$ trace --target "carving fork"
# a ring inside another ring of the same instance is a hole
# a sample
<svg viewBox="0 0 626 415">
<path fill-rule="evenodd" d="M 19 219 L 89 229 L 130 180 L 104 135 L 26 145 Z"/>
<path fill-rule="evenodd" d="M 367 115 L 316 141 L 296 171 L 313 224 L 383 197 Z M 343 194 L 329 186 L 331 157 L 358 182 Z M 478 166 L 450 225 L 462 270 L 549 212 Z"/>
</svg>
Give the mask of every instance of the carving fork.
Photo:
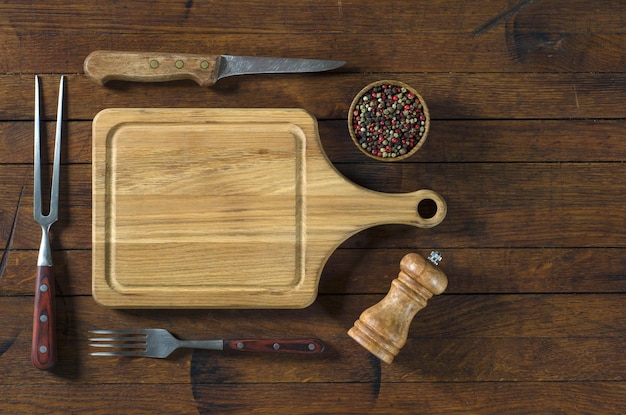
<svg viewBox="0 0 626 415">
<path fill-rule="evenodd" d="M 34 160 L 34 219 L 41 226 L 42 235 L 37 264 L 37 271 L 31 356 L 33 364 L 40 369 L 49 369 L 53 367 L 57 358 L 56 346 L 55 301 L 55 281 L 49 235 L 50 226 L 58 220 L 58 207 L 60 172 L 61 132 L 63 105 L 63 97 L 65 77 L 61 77 L 59 89 L 56 126 L 54 157 L 49 212 L 45 216 L 42 210 L 40 128 L 40 86 L 39 77 L 35 76 Z"/>
</svg>

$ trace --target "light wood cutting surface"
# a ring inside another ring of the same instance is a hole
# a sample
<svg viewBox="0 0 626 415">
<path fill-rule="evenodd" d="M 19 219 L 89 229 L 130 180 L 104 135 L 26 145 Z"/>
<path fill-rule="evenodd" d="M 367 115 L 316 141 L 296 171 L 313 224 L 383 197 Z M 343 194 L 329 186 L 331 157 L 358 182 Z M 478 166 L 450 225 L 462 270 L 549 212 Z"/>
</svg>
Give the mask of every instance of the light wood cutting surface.
<svg viewBox="0 0 626 415">
<path fill-rule="evenodd" d="M 427 228 L 439 224 L 445 217 L 445 201 L 430 189 L 403 194 L 387 194 L 362 188 L 345 179 L 332 165 L 321 148 L 316 119 L 301 109 L 110 109 L 97 114 L 93 127 L 93 296 L 101 305 L 122 308 L 304 308 L 315 300 L 320 276 L 326 261 L 341 242 L 361 230 L 381 224 L 404 224 Z M 436 204 L 437 210 L 428 217 L 420 216 L 418 206 L 426 200 Z"/>
</svg>

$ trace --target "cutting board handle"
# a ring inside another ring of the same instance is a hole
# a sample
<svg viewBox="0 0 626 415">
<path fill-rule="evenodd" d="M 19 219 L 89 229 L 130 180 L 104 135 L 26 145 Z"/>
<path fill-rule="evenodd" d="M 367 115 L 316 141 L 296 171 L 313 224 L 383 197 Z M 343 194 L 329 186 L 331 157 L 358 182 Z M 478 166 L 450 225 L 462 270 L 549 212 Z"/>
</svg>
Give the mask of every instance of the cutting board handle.
<svg viewBox="0 0 626 415">
<path fill-rule="evenodd" d="M 334 217 L 336 223 L 340 223 L 349 234 L 350 230 L 357 231 L 380 225 L 393 224 L 404 224 L 424 228 L 434 227 L 443 221 L 447 213 L 447 206 L 443 197 L 431 190 L 424 189 L 409 193 L 397 193 L 393 194 L 373 191 L 368 189 L 357 189 L 343 197 L 337 197 L 324 206 L 324 210 L 319 213 L 320 217 L 327 216 L 330 211 Z"/>
<path fill-rule="evenodd" d="M 434 227 L 443 221 L 447 213 L 447 206 L 445 200 L 438 194 L 431 190 L 423 189 L 416 192 L 417 200 L 416 208 L 417 226 L 424 228 Z"/>
</svg>

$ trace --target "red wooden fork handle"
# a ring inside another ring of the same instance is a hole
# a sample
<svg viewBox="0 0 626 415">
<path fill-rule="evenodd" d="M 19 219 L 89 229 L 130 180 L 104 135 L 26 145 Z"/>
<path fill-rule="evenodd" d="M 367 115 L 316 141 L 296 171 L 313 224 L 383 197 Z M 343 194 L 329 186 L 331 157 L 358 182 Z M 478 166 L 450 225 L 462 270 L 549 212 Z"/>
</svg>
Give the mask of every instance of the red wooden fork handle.
<svg viewBox="0 0 626 415">
<path fill-rule="evenodd" d="M 224 340 L 224 349 L 228 349 L 238 351 L 266 352 L 285 353 L 314 354 L 321 353 L 324 349 L 324 345 L 321 340 L 312 338 L 306 339 L 264 339 L 260 340 L 256 339 Z"/>
<path fill-rule="evenodd" d="M 55 318 L 55 280 L 52 266 L 38 266 L 37 271 L 33 325 L 33 331 L 31 357 L 34 365 L 40 369 L 49 369 L 53 367 L 57 360 Z"/>
</svg>

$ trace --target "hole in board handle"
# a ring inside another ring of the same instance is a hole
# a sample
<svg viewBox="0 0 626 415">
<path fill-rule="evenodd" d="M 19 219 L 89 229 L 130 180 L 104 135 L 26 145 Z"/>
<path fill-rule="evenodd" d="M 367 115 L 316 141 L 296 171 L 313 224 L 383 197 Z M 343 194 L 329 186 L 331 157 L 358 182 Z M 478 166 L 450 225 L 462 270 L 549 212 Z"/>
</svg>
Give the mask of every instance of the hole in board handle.
<svg viewBox="0 0 626 415">
<path fill-rule="evenodd" d="M 438 210 L 436 202 L 432 199 L 427 198 L 420 201 L 417 206 L 417 212 L 420 217 L 424 219 L 432 219 L 436 215 Z"/>
</svg>

